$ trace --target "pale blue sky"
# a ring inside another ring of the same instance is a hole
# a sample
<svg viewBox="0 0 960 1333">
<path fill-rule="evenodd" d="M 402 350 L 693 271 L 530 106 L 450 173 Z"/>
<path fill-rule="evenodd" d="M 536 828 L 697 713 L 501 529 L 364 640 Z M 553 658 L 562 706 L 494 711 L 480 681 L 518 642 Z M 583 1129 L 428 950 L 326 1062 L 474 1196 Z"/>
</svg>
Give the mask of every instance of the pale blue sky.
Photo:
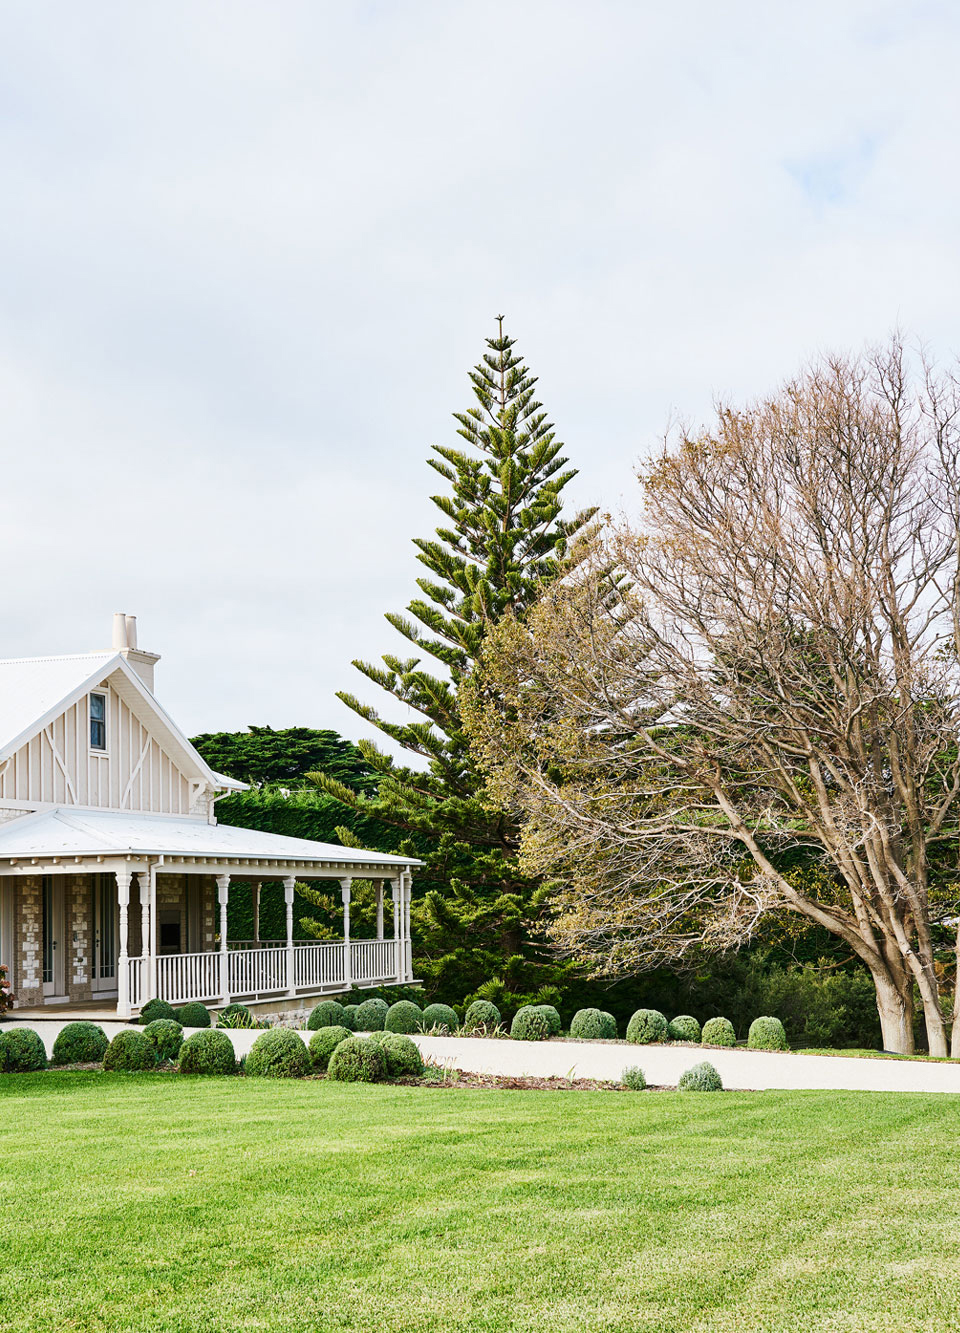
<svg viewBox="0 0 960 1333">
<path fill-rule="evenodd" d="M 858 346 L 900 324 L 946 356 L 960 347 L 957 323 L 960 12 L 952 3 L 603 3 L 299 3 L 7 0 L 0 12 L 0 392 L 2 406 L 0 650 L 4 656 L 103 647 L 115 608 L 139 614 L 144 645 L 162 653 L 157 693 L 189 731 L 257 723 L 329 725 L 355 737 L 360 725 L 333 697 L 337 687 L 369 692 L 348 662 L 401 646 L 381 614 L 404 607 L 418 573 L 410 538 L 431 530 L 429 445 L 453 439 L 451 412 L 469 404 L 466 376 L 501 310 L 539 378 L 543 398 L 580 473 L 570 502 L 630 506 L 634 465 L 674 417 L 702 418 L 717 395 L 749 396 L 769 388 L 819 348 Z"/>
</svg>

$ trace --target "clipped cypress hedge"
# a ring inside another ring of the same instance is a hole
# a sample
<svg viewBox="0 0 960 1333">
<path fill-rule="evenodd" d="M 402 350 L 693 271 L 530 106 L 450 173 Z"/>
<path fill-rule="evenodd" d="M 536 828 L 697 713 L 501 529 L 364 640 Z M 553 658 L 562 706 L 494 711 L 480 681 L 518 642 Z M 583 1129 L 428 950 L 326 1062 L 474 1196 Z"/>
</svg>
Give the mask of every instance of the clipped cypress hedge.
<svg viewBox="0 0 960 1333">
<path fill-rule="evenodd" d="M 551 1034 L 548 1019 L 537 1006 L 523 1006 L 516 1012 L 511 1026 L 510 1035 L 514 1040 L 537 1041 L 547 1040 Z"/>
<path fill-rule="evenodd" d="M 144 1028 L 143 1034 L 154 1046 L 158 1060 L 176 1061 L 183 1043 L 183 1030 L 181 1024 L 175 1020 L 159 1019 L 153 1021 Z"/>
<path fill-rule="evenodd" d="M 423 1010 L 420 1021 L 420 1031 L 427 1033 L 438 1029 L 443 1033 L 453 1033 L 459 1025 L 456 1013 L 450 1006 L 440 1003 L 434 1003 L 429 1005 Z"/>
<path fill-rule="evenodd" d="M 237 1062 L 233 1044 L 224 1031 L 212 1028 L 194 1033 L 184 1041 L 180 1054 L 179 1068 L 182 1074 L 201 1075 L 224 1075 L 237 1073 Z"/>
<path fill-rule="evenodd" d="M 616 1021 L 612 1014 L 595 1008 L 586 1008 L 577 1011 L 571 1022 L 569 1036 L 583 1040 L 615 1040 L 618 1036 Z"/>
<path fill-rule="evenodd" d="M 189 1002 L 175 1011 L 175 1017 L 182 1027 L 207 1028 L 211 1026 L 211 1018 L 209 1010 L 202 1004 L 198 1002 Z"/>
<path fill-rule="evenodd" d="M 27 1028 L 14 1028 L 0 1035 L 0 1070 L 7 1072 L 33 1072 L 47 1068 L 47 1058 L 44 1044 L 37 1031 Z"/>
<path fill-rule="evenodd" d="M 667 1029 L 667 1036 L 672 1041 L 699 1043 L 701 1039 L 701 1030 L 700 1025 L 696 1018 L 690 1015 L 680 1015 L 669 1021 Z"/>
<path fill-rule="evenodd" d="M 555 1036 L 560 1034 L 562 1030 L 562 1021 L 559 1012 L 554 1006 L 547 1004 L 540 1004 L 533 1007 L 543 1014 L 547 1021 L 550 1036 Z"/>
<path fill-rule="evenodd" d="M 383 1053 L 388 1078 L 419 1077 L 423 1074 L 424 1064 L 420 1051 L 413 1040 L 408 1036 L 397 1032 L 383 1031 L 371 1035 L 367 1040 L 378 1045 Z"/>
<path fill-rule="evenodd" d="M 413 1001 L 401 1000 L 390 1006 L 385 1017 L 384 1026 L 385 1031 L 401 1034 L 408 1034 L 419 1031 L 424 1012 Z"/>
<path fill-rule="evenodd" d="M 626 1038 L 629 1043 L 645 1044 L 664 1041 L 667 1034 L 667 1019 L 659 1010 L 641 1009 L 635 1012 L 631 1018 L 627 1027 Z"/>
<path fill-rule="evenodd" d="M 378 998 L 372 998 L 362 1002 L 357 1008 L 355 1019 L 357 1032 L 363 1032 L 382 1031 L 389 1007 L 386 1002 Z"/>
<path fill-rule="evenodd" d="M 175 1009 L 166 1000 L 155 998 L 148 1001 L 142 1008 L 137 1022 L 143 1026 L 160 1019 L 176 1020 Z"/>
<path fill-rule="evenodd" d="M 762 1016 L 755 1019 L 750 1025 L 747 1044 L 750 1049 L 777 1051 L 785 1051 L 789 1049 L 783 1024 L 778 1018 L 769 1016 Z"/>
<path fill-rule="evenodd" d="M 736 1034 L 732 1023 L 724 1017 L 715 1017 L 708 1020 L 703 1027 L 701 1037 L 703 1044 L 731 1048 L 736 1045 Z"/>
<path fill-rule="evenodd" d="M 376 1041 L 356 1034 L 341 1042 L 331 1055 L 328 1066 L 328 1075 L 333 1080 L 351 1082 L 382 1082 L 387 1076 L 386 1057 L 380 1044 Z"/>
<path fill-rule="evenodd" d="M 141 1031 L 131 1028 L 120 1032 L 112 1039 L 104 1056 L 103 1065 L 105 1071 L 141 1072 L 155 1069 L 157 1062 L 157 1051 L 152 1041 Z"/>
<path fill-rule="evenodd" d="M 54 1042 L 51 1061 L 53 1065 L 102 1062 L 110 1042 L 101 1026 L 88 1021 L 74 1021 L 66 1024 L 59 1032 Z"/>
<path fill-rule="evenodd" d="M 486 1000 L 479 999 L 472 1002 L 467 1009 L 464 1018 L 463 1028 L 467 1033 L 486 1032 L 492 1031 L 501 1025 L 501 1014 L 497 1006 Z"/>
<path fill-rule="evenodd" d="M 346 1040 L 351 1036 L 351 1032 L 345 1027 L 341 1026 L 319 1028 L 310 1039 L 308 1050 L 314 1068 L 320 1071 L 327 1071 L 330 1058 L 340 1043 Z"/>
<path fill-rule="evenodd" d="M 307 1022 L 307 1029 L 313 1031 L 326 1027 L 343 1026 L 344 1006 L 335 1000 L 327 999 L 321 1001 L 311 1010 Z"/>
<path fill-rule="evenodd" d="M 255 1040 L 245 1060 L 244 1068 L 246 1075 L 256 1077 L 287 1078 L 303 1077 L 309 1072 L 311 1062 L 306 1045 L 297 1032 L 286 1028 L 275 1028 L 264 1031 Z"/>
<path fill-rule="evenodd" d="M 708 1092 L 721 1091 L 723 1087 L 721 1078 L 714 1066 L 708 1062 L 701 1062 L 682 1074 L 678 1082 L 678 1091 L 703 1091 Z"/>
<path fill-rule="evenodd" d="M 343 1013 L 339 1024 L 353 1032 L 357 1031 L 357 1015 L 359 1006 L 355 1004 L 343 1005 Z"/>
</svg>

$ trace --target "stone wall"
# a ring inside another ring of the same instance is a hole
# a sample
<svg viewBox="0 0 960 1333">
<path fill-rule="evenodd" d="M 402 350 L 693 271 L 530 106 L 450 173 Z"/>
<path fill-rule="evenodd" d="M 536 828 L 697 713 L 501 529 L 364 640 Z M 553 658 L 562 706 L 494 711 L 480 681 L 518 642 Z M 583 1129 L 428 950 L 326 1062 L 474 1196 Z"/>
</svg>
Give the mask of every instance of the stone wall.
<svg viewBox="0 0 960 1333">
<path fill-rule="evenodd" d="M 92 997 L 91 974 L 93 943 L 93 877 L 88 875 L 69 876 L 64 887 L 67 930 L 68 966 L 66 970 L 67 992 L 71 1002 L 91 1001 Z"/>
<path fill-rule="evenodd" d="M 14 919 L 15 937 L 17 941 L 16 980 L 17 1007 L 26 1007 L 42 1003 L 41 959 L 42 938 L 41 931 L 42 902 L 41 897 L 41 877 L 33 875 L 15 878 Z"/>
</svg>

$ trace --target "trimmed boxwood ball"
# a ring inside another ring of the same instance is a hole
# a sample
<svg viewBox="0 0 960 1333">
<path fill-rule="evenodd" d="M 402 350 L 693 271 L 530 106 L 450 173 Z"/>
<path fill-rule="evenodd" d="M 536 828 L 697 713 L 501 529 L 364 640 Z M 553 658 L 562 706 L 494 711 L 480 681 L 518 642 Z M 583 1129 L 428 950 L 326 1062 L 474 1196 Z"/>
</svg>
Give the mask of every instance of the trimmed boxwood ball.
<svg viewBox="0 0 960 1333">
<path fill-rule="evenodd" d="M 175 1011 L 175 1019 L 183 1027 L 206 1028 L 212 1024 L 209 1010 L 202 1004 L 198 1002 L 189 1002 Z"/>
<path fill-rule="evenodd" d="M 358 1005 L 351 1004 L 343 1006 L 343 1013 L 339 1024 L 353 1032 L 357 1031 L 357 1025 L 356 1018 L 359 1007 Z"/>
<path fill-rule="evenodd" d="M 470 1033 L 484 1030 L 489 1031 L 499 1026 L 501 1021 L 501 1012 L 492 1002 L 480 999 L 472 1002 L 466 1010 L 463 1026 L 465 1030 Z"/>
<path fill-rule="evenodd" d="M 141 1026 L 145 1026 L 149 1023 L 160 1019 L 175 1020 L 175 1010 L 166 1000 L 155 998 L 148 1001 L 141 1010 L 138 1021 Z"/>
<path fill-rule="evenodd" d="M 645 1077 L 642 1070 L 636 1066 L 631 1066 L 624 1070 L 621 1077 L 621 1085 L 628 1090 L 635 1091 L 640 1091 L 645 1090 L 647 1086 Z"/>
<path fill-rule="evenodd" d="M 547 1021 L 549 1029 L 549 1035 L 554 1036 L 559 1035 L 562 1030 L 562 1021 L 559 1012 L 554 1006 L 547 1004 L 540 1004 L 533 1007 L 543 1014 Z"/>
<path fill-rule="evenodd" d="M 307 1021 L 307 1029 L 313 1031 L 326 1027 L 343 1026 L 343 1021 L 344 1006 L 336 1000 L 321 1000 L 311 1011 Z"/>
<path fill-rule="evenodd" d="M 132 1028 L 121 1031 L 112 1039 L 104 1056 L 103 1066 L 106 1071 L 145 1071 L 154 1069 L 157 1063 L 157 1049 L 149 1038 L 142 1032 Z"/>
<path fill-rule="evenodd" d="M 789 1049 L 783 1025 L 778 1018 L 769 1016 L 762 1016 L 755 1019 L 750 1025 L 747 1044 L 750 1049 L 778 1051 L 785 1051 Z"/>
<path fill-rule="evenodd" d="M 384 1026 L 385 1031 L 401 1034 L 408 1034 L 419 1030 L 422 1017 L 422 1012 L 419 1006 L 412 1001 L 402 1000 L 391 1005 L 385 1017 Z"/>
<path fill-rule="evenodd" d="M 57 1065 L 97 1062 L 102 1061 L 110 1042 L 101 1026 L 88 1021 L 77 1021 L 66 1024 L 58 1034 L 54 1042 L 51 1063 Z"/>
<path fill-rule="evenodd" d="M 706 1092 L 721 1091 L 723 1087 L 721 1078 L 714 1066 L 708 1062 L 701 1062 L 682 1074 L 678 1082 L 678 1090 L 685 1091 L 702 1091 Z"/>
<path fill-rule="evenodd" d="M 339 1044 L 351 1037 L 351 1033 L 345 1026 L 333 1026 L 321 1028 L 315 1031 L 309 1042 L 309 1055 L 315 1069 L 322 1071 L 327 1069 L 330 1057 Z"/>
<path fill-rule="evenodd" d="M 383 1053 L 388 1078 L 420 1077 L 424 1070 L 424 1063 L 416 1043 L 408 1036 L 397 1032 L 386 1031 L 372 1034 L 368 1040 L 379 1045 Z"/>
<path fill-rule="evenodd" d="M 573 1038 L 584 1039 L 614 1040 L 617 1036 L 617 1027 L 615 1018 L 607 1012 L 594 1008 L 586 1008 L 577 1011 L 571 1022 L 569 1035 Z"/>
<path fill-rule="evenodd" d="M 42 1040 L 35 1030 L 27 1028 L 14 1028 L 0 1036 L 0 1068 L 8 1072 L 30 1072 L 42 1070 L 47 1067 L 46 1051 Z"/>
<path fill-rule="evenodd" d="M 143 1034 L 155 1047 L 157 1058 L 163 1060 L 176 1061 L 183 1043 L 183 1030 L 180 1023 L 174 1020 L 158 1019 L 145 1026 Z"/>
<path fill-rule="evenodd" d="M 511 1026 L 510 1035 L 514 1040 L 541 1041 L 548 1039 L 550 1035 L 550 1026 L 546 1017 L 538 1007 L 528 1006 L 523 1006 L 516 1012 Z"/>
<path fill-rule="evenodd" d="M 195 1033 L 186 1039 L 181 1049 L 179 1066 L 181 1074 L 211 1075 L 234 1074 L 237 1068 L 237 1062 L 233 1044 L 225 1032 L 217 1029 L 207 1029 Z"/>
<path fill-rule="evenodd" d="M 244 1028 L 256 1026 L 252 1012 L 245 1004 L 235 1002 L 225 1006 L 217 1015 L 217 1028 Z"/>
<path fill-rule="evenodd" d="M 385 1001 L 377 998 L 371 998 L 361 1003 L 357 1008 L 355 1019 L 357 1032 L 363 1032 L 382 1031 L 389 1007 Z"/>
<path fill-rule="evenodd" d="M 628 1042 L 643 1044 L 662 1042 L 667 1036 L 667 1020 L 661 1012 L 649 1009 L 640 1009 L 633 1014 L 627 1027 L 626 1038 Z"/>
<path fill-rule="evenodd" d="M 347 1038 L 337 1046 L 329 1060 L 328 1074 L 331 1079 L 341 1081 L 379 1082 L 385 1079 L 387 1071 L 385 1054 L 379 1042 L 358 1035 Z"/>
<path fill-rule="evenodd" d="M 254 1042 L 246 1058 L 244 1067 L 246 1075 L 257 1077 L 287 1078 L 304 1077 L 310 1070 L 310 1059 L 305 1043 L 296 1031 L 285 1028 L 275 1028 L 263 1032 Z"/>
<path fill-rule="evenodd" d="M 703 1044 L 733 1048 L 736 1044 L 736 1035 L 732 1023 L 724 1017 L 716 1017 L 708 1020 L 702 1028 L 701 1040 Z"/>
<path fill-rule="evenodd" d="M 701 1039 L 701 1030 L 699 1022 L 691 1015 L 680 1015 L 671 1020 L 667 1028 L 667 1034 L 670 1040 L 677 1041 L 699 1043 Z"/>
<path fill-rule="evenodd" d="M 455 1011 L 450 1006 L 440 1003 L 434 1003 L 427 1006 L 423 1011 L 420 1021 L 420 1030 L 426 1033 L 438 1028 L 448 1033 L 454 1032 L 460 1024 Z"/>
</svg>

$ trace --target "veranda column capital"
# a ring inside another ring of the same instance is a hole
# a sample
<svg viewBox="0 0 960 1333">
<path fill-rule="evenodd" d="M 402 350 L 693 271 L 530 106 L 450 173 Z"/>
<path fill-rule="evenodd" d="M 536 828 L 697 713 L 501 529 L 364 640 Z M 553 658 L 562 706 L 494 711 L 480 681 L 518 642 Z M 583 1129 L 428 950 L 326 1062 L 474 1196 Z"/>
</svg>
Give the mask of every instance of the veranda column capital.
<svg viewBox="0 0 960 1333">
<path fill-rule="evenodd" d="M 283 879 L 283 883 L 285 895 L 285 901 L 287 905 L 292 905 L 295 894 L 296 876 L 288 876 Z"/>
<path fill-rule="evenodd" d="M 226 906 L 228 900 L 231 877 L 229 874 L 215 876 L 218 889 L 219 902 L 221 907 Z"/>
<path fill-rule="evenodd" d="M 340 879 L 342 901 L 345 905 L 350 903 L 352 892 L 352 878 L 349 877 Z"/>
</svg>

